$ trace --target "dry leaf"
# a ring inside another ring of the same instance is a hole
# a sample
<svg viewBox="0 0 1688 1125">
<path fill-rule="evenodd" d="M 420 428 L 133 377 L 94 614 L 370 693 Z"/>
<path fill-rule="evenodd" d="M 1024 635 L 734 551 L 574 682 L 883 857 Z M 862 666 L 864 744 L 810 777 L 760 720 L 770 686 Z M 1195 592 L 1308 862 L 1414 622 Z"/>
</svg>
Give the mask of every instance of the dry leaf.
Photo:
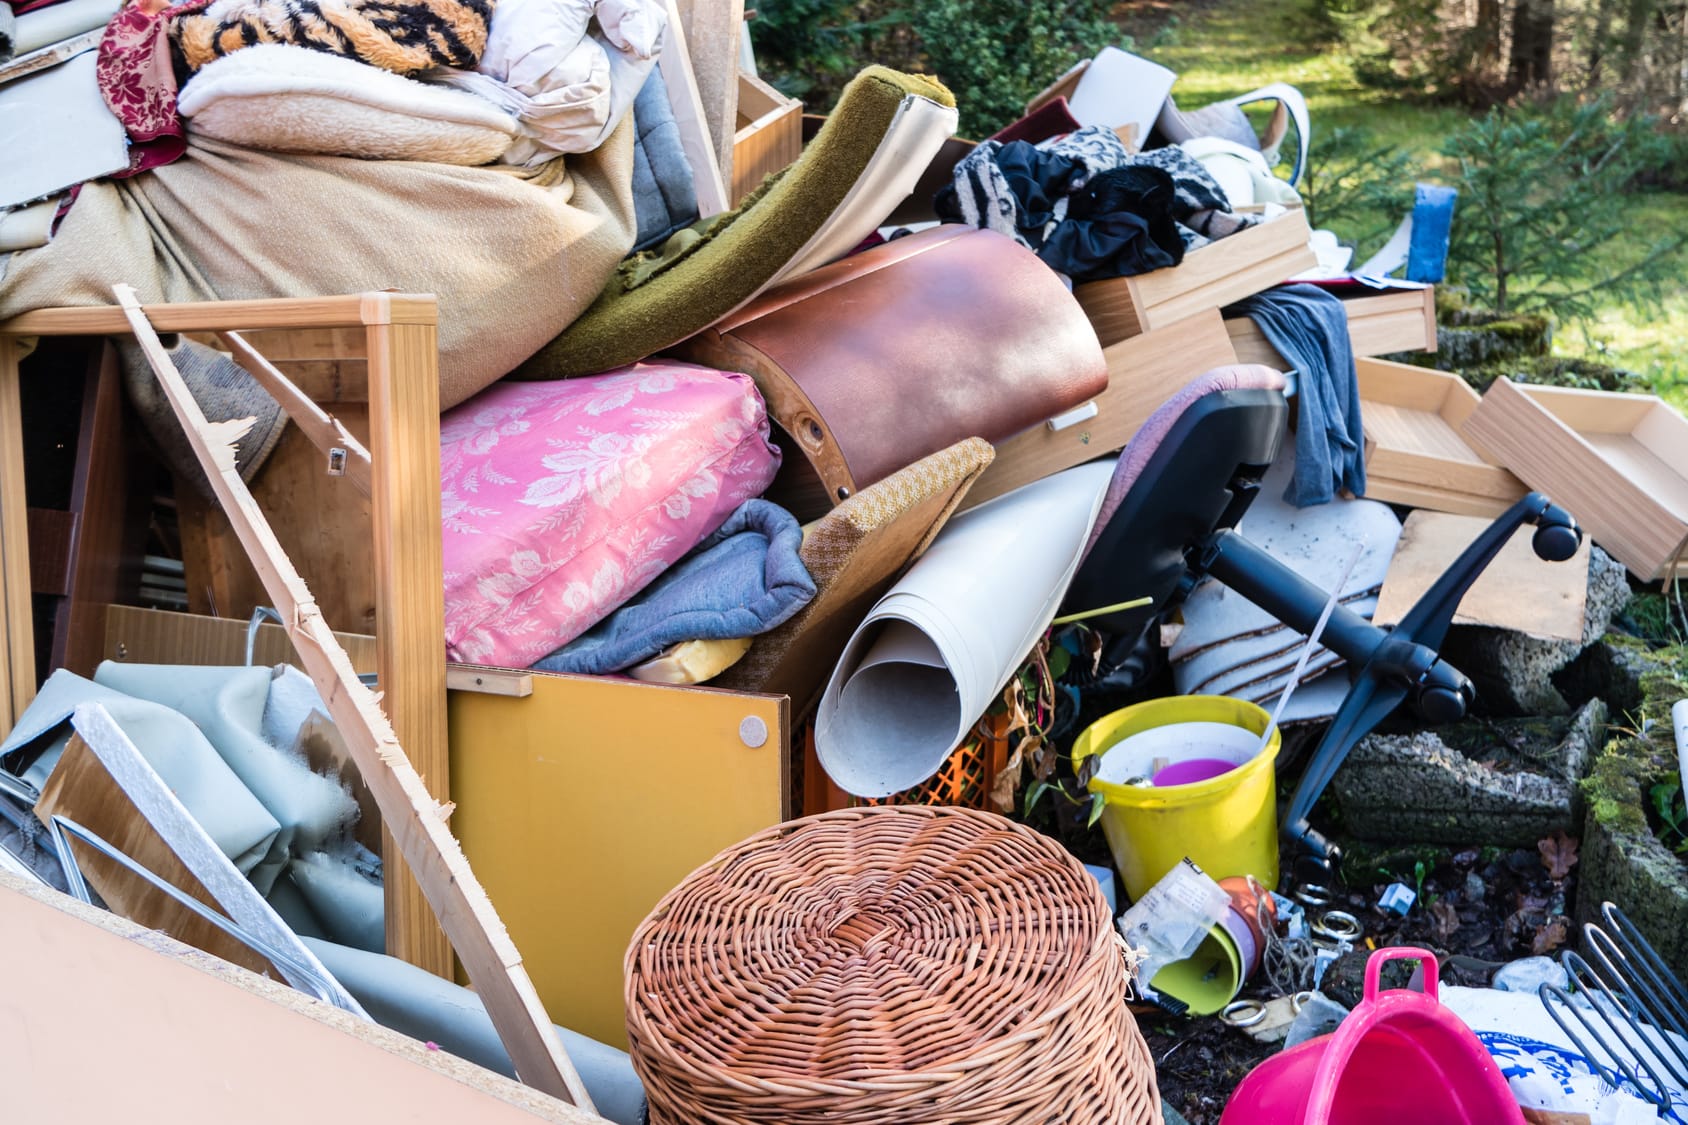
<svg viewBox="0 0 1688 1125">
<path fill-rule="evenodd" d="M 1532 942 L 1532 953 L 1537 956 L 1546 955 L 1564 944 L 1569 934 L 1569 920 L 1563 916 L 1556 916 L 1537 929 Z"/>
<path fill-rule="evenodd" d="M 1568 837 L 1563 830 L 1559 828 L 1549 837 L 1538 841 L 1538 850 L 1551 880 L 1561 883 L 1569 874 L 1578 861 L 1578 843 L 1576 839 Z"/>
<path fill-rule="evenodd" d="M 1439 899 L 1430 905 L 1428 909 L 1431 919 L 1432 928 L 1439 940 L 1446 941 L 1459 927 L 1461 923 L 1455 908 L 1444 899 Z"/>
<path fill-rule="evenodd" d="M 990 796 L 993 804 L 999 812 L 1010 815 L 1016 810 L 1016 796 L 1023 773 L 1023 758 L 1020 747 L 1016 746 L 1002 770 L 995 776 Z"/>
</svg>

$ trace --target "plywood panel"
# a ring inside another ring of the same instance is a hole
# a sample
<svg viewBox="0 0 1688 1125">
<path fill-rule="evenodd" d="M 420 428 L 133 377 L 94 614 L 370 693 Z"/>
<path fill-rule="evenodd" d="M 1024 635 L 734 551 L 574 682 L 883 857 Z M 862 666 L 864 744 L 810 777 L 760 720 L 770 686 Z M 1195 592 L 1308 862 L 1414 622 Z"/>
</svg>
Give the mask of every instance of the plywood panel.
<svg viewBox="0 0 1688 1125">
<path fill-rule="evenodd" d="M 170 1121 L 178 1125 L 296 1125 L 303 1120 L 405 1122 L 409 1125 L 590 1125 L 603 1119 L 176 942 L 159 934 L 0 871 L 0 963 L 30 969 L 9 974 L 0 1015 L 0 1053 L 8 1072 L 7 1120 L 69 1122 Z"/>
<path fill-rule="evenodd" d="M 732 843 L 784 819 L 789 812 L 786 759 L 789 736 L 786 699 L 589 677 L 510 673 L 531 678 L 531 696 L 453 691 L 449 697 L 454 828 L 515 941 L 526 953 L 527 967 L 553 1020 L 601 1040 L 623 1046 L 622 964 L 628 940 L 652 907 L 692 870 Z"/>
<path fill-rule="evenodd" d="M 1520 527 L 1468 590 L 1452 620 L 1457 624 L 1489 626 L 1523 632 L 1540 638 L 1580 642 L 1583 636 L 1588 584 L 1590 543 L 1586 539 L 1575 555 L 1563 562 L 1547 562 L 1535 556 L 1531 543 L 1534 527 Z M 1419 510 L 1408 516 L 1389 567 L 1372 620 L 1378 626 L 1395 626 L 1451 565 L 1463 550 L 1489 526 L 1489 519 Z"/>
<path fill-rule="evenodd" d="M 230 666 L 244 664 L 248 622 L 120 605 L 104 606 L 103 647 L 100 658 L 132 663 Z M 254 649 L 253 664 L 264 666 L 286 663 L 305 669 L 282 627 L 272 623 L 260 625 Z M 335 636 L 347 652 L 355 670 L 360 674 L 376 672 L 375 637 L 337 632 Z"/>
</svg>

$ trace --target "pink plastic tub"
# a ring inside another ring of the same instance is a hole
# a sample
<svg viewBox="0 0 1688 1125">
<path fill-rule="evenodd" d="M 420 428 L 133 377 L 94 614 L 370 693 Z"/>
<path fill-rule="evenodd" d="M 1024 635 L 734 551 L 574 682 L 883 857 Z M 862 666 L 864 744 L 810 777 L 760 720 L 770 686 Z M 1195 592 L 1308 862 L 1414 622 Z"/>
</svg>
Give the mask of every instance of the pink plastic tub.
<svg viewBox="0 0 1688 1125">
<path fill-rule="evenodd" d="M 1363 1000 L 1335 1031 L 1263 1061 L 1240 1084 L 1222 1114 L 1221 1125 L 1523 1125 L 1523 1116 L 1496 1064 L 1463 1021 L 1438 1002 L 1437 961 L 1431 952 L 1411 947 L 1380 949 L 1368 960 Z M 1424 992 L 1379 989 L 1382 964 L 1399 958 L 1423 962 Z"/>
</svg>

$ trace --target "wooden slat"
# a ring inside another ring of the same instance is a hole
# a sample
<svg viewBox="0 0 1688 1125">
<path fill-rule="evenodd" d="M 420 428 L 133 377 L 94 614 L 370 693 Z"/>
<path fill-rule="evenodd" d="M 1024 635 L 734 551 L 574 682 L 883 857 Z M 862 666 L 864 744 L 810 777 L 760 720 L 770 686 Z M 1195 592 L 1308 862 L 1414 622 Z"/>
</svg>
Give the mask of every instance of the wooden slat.
<svg viewBox="0 0 1688 1125">
<path fill-rule="evenodd" d="M 1121 449 L 1160 405 L 1194 378 L 1211 369 L 1236 362 L 1236 357 L 1217 308 L 1180 323 L 1126 339 L 1104 348 L 1109 370 L 1109 385 L 1095 400 L 1099 411 L 1095 418 L 1056 432 L 1042 423 L 996 444 L 996 459 L 960 505 L 965 509 L 1062 470 Z"/>
<path fill-rule="evenodd" d="M 727 210 L 729 176 L 723 172 L 722 160 L 716 147 L 698 77 L 688 46 L 688 38 L 676 0 L 666 0 L 668 20 L 664 44 L 658 61 L 668 93 L 683 151 L 693 173 L 694 189 L 700 217 L 706 218 Z"/>
<path fill-rule="evenodd" d="M 6 1120 L 52 1122 L 170 1121 L 175 1125 L 289 1125 L 314 1120 L 400 1122 L 410 1125 L 603 1125 L 603 1118 L 568 1106 L 469 1062 L 187 947 L 165 936 L 0 871 L 0 962 L 13 967 L 6 984 L 7 1019 L 0 1019 L 0 1052 L 8 1077 Z"/>
<path fill-rule="evenodd" d="M 449 812 L 430 795 L 374 696 L 364 688 L 235 468 L 234 446 L 249 422 L 207 422 L 128 286 L 115 287 L 135 334 L 216 493 L 257 567 L 306 667 L 381 810 L 384 824 L 458 952 L 516 1069 L 526 1083 L 590 1110 L 591 1100 L 555 1035 L 516 949 L 444 821 Z M 438 425 L 432 325 L 370 326 L 372 403 L 384 422 L 376 427 L 374 488 L 377 520 L 388 517 L 376 539 L 376 571 L 390 579 L 401 565 L 422 568 L 439 542 L 438 509 L 412 503 L 395 512 L 403 488 L 431 490 L 436 505 L 439 485 L 437 427 L 431 440 L 400 441 L 398 435 L 426 437 L 429 431 L 413 417 L 421 410 Z M 387 599 L 383 613 L 415 611 L 437 657 L 438 676 L 429 676 L 428 653 L 393 652 L 394 637 L 415 641 L 415 633 L 386 628 L 377 638 L 387 705 L 409 723 L 413 737 L 425 739 L 443 689 L 443 623 L 429 612 L 430 597 L 410 582 Z M 413 689 L 427 679 L 435 708 L 425 708 Z M 415 383 L 396 395 L 399 371 L 415 374 Z M 391 554 L 400 546 L 417 560 L 398 563 Z M 432 577 L 440 574 L 436 553 Z M 444 737 L 436 751 L 443 761 Z M 433 614 L 444 615 L 437 599 Z"/>
<path fill-rule="evenodd" d="M 370 374 L 370 448 L 374 463 L 371 504 L 374 532 L 375 626 L 383 707 L 430 796 L 442 805 L 449 801 L 449 755 L 446 732 L 444 626 L 440 500 L 439 419 L 436 333 L 432 326 L 373 326 L 367 331 Z M 427 900 L 408 873 L 396 846 L 384 848 L 387 952 L 445 978 L 452 975 L 451 949 L 435 920 Z"/>
<path fill-rule="evenodd" d="M 361 360 L 367 357 L 367 340 L 362 324 L 353 327 L 276 329 L 241 332 L 249 344 L 273 362 L 296 361 Z"/>
<path fill-rule="evenodd" d="M 30 584 L 32 594 L 63 597 L 69 593 L 71 556 L 76 522 L 76 515 L 68 510 L 27 508 Z"/>
<path fill-rule="evenodd" d="M 476 692 L 520 698 L 529 696 L 533 693 L 532 674 L 524 671 L 501 669 L 470 665 L 453 664 L 446 667 L 446 689 L 454 691 Z"/>
<path fill-rule="evenodd" d="M 121 605 L 104 606 L 103 648 L 102 659 L 141 664 L 181 664 L 211 666 L 230 666 L 244 663 L 248 622 Z M 282 626 L 267 623 L 260 625 L 254 647 L 253 664 L 263 666 L 287 663 L 304 670 L 304 664 Z M 376 672 L 375 639 L 371 636 L 335 632 L 334 637 L 346 651 L 356 673 Z"/>
<path fill-rule="evenodd" d="M 1631 434 L 1613 431 L 1627 417 L 1637 427 L 1654 408 L 1669 409 L 1656 397 L 1520 385 L 1502 377 L 1493 384 L 1462 429 L 1472 443 L 1571 512 L 1598 543 L 1644 581 L 1667 577 L 1688 534 L 1688 421 L 1674 415 L 1669 424 L 1676 434 L 1664 459 Z"/>
<path fill-rule="evenodd" d="M 374 292 L 340 296 L 152 304 L 144 307 L 156 332 L 358 327 L 375 324 L 437 324 L 437 303 L 433 295 Z M 111 306 L 92 307 L 44 309 L 22 314 L 0 324 L 0 336 L 63 335 L 124 335 L 130 330 L 122 309 Z"/>
<path fill-rule="evenodd" d="M 733 140 L 738 118 L 739 64 L 744 23 L 745 0 L 677 0 L 686 43 L 720 173 L 724 183 L 735 182 Z"/>
<path fill-rule="evenodd" d="M 0 693 L 6 697 L 0 708 L 0 723 L 7 732 L 35 695 L 34 620 L 31 601 L 19 365 L 21 355 L 16 341 L 0 335 L 0 610 L 4 615 L 4 637 L 0 639 Z"/>
<path fill-rule="evenodd" d="M 370 454 L 360 441 L 332 416 L 324 411 L 236 332 L 225 332 L 217 334 L 241 367 L 248 371 L 281 406 L 291 420 L 327 458 L 336 450 L 342 459 L 341 472 L 366 496 L 370 494 Z"/>
</svg>

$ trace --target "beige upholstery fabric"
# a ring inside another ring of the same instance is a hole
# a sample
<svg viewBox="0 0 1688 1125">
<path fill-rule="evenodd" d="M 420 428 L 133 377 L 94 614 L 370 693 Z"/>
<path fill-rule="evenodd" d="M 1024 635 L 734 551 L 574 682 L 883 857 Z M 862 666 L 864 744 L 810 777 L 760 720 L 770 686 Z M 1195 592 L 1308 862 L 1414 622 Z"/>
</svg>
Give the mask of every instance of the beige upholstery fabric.
<svg viewBox="0 0 1688 1125">
<path fill-rule="evenodd" d="M 634 240 L 635 222 L 631 191 L 633 124 L 629 118 L 598 151 L 529 170 L 259 152 L 204 138 L 192 138 L 186 158 L 129 180 L 89 182 L 50 245 L 0 258 L 0 319 L 39 308 L 113 303 L 112 284 L 130 283 L 144 302 L 320 296 L 391 288 L 439 296 L 441 409 L 455 405 L 502 376 L 559 333 L 594 300 Z"/>
</svg>

